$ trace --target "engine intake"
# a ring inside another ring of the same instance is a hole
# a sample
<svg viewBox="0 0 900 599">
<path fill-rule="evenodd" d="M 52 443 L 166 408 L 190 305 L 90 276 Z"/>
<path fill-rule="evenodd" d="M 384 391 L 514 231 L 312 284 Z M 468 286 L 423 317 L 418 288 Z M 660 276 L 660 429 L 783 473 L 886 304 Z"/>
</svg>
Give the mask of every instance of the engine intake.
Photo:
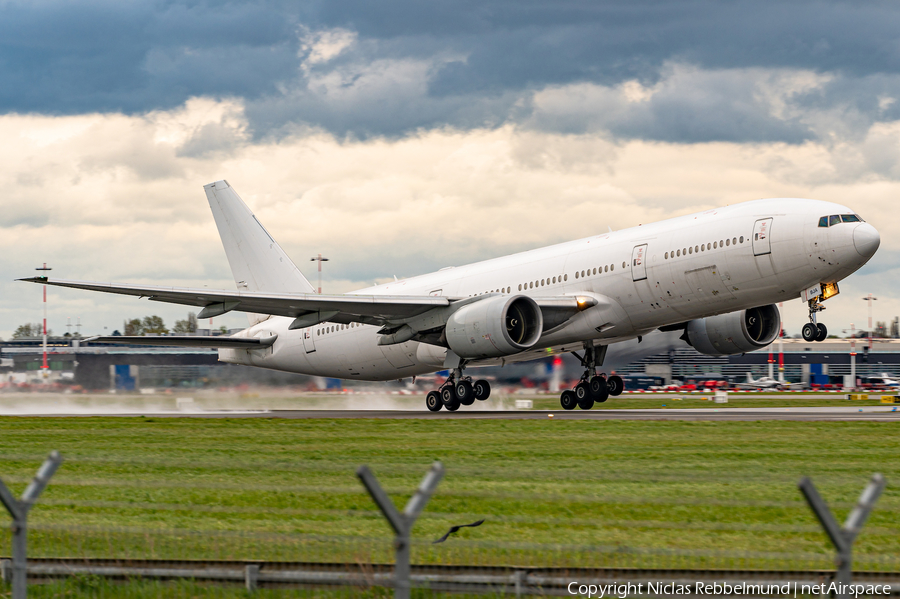
<svg viewBox="0 0 900 599">
<path fill-rule="evenodd" d="M 700 353 L 708 355 L 730 355 L 750 352 L 769 345 L 777 338 L 781 327 L 780 314 L 775 304 L 690 321 L 686 328 L 686 341 Z"/>
<path fill-rule="evenodd" d="M 447 321 L 445 332 L 448 345 L 460 357 L 470 359 L 507 356 L 527 350 L 536 344 L 543 330 L 543 318 L 541 310 L 534 300 L 524 295 L 517 296 L 497 296 L 483 299 L 467 305 L 454 312 Z"/>
</svg>

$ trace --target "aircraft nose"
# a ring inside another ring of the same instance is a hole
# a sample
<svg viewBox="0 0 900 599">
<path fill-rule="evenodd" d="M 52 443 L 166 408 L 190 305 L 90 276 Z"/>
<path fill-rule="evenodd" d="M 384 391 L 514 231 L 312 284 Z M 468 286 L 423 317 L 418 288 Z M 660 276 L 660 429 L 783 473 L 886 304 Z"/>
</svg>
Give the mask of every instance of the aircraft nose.
<svg viewBox="0 0 900 599">
<path fill-rule="evenodd" d="M 874 255 L 880 244 L 880 236 L 877 230 L 871 225 L 867 223 L 861 223 L 855 228 L 853 234 L 853 239 L 854 245 L 858 253 L 865 258 L 869 258 Z"/>
</svg>

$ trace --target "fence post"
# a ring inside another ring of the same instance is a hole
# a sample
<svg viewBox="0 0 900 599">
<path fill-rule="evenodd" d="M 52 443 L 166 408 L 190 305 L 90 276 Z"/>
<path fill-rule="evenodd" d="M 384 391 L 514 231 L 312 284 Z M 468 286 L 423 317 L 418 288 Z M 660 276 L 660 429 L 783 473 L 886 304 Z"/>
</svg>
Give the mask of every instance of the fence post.
<svg viewBox="0 0 900 599">
<path fill-rule="evenodd" d="M 821 497 L 811 480 L 807 476 L 801 479 L 798 486 L 837 551 L 836 562 L 837 569 L 835 580 L 839 585 L 850 585 L 852 578 L 852 546 L 886 484 L 884 477 L 876 472 L 862 493 L 856 505 L 847 518 L 843 527 L 839 525 L 825 502 Z M 845 592 L 838 592 L 835 597 L 841 598 L 850 596 Z M 844 587 L 838 586 L 839 591 Z"/>
<path fill-rule="evenodd" d="M 12 530 L 13 534 L 12 545 L 13 558 L 12 563 L 12 599 L 26 599 L 27 589 L 27 514 L 45 488 L 51 478 L 62 462 L 62 458 L 57 451 L 53 451 L 44 462 L 31 482 L 23 493 L 21 499 L 17 500 L 0 479 L 0 499 L 12 517 Z"/>
<path fill-rule="evenodd" d="M 409 500 L 402 513 L 398 511 L 369 468 L 363 464 L 357 471 L 357 475 L 395 532 L 395 556 L 394 583 L 396 599 L 410 599 L 410 532 L 415 522 L 436 488 L 444 474 L 444 467 L 437 460 L 423 479 L 416 492 Z"/>
<path fill-rule="evenodd" d="M 245 566 L 245 586 L 248 593 L 255 593 L 258 588 L 258 582 L 260 570 L 260 566 L 257 564 L 249 564 Z"/>
</svg>

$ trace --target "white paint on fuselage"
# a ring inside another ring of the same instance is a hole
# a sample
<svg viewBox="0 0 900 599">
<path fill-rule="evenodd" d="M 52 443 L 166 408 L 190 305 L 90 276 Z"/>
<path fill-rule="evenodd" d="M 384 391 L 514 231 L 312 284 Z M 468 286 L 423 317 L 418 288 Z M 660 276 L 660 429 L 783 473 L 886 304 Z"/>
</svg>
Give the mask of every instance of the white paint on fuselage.
<svg viewBox="0 0 900 599">
<path fill-rule="evenodd" d="M 818 227 L 819 216 L 854 213 L 850 208 L 834 203 L 801 199 L 767 199 L 720 208 L 418 276 L 352 292 L 369 295 L 427 295 L 435 292 L 448 297 L 465 297 L 493 293 L 523 294 L 535 297 L 593 293 L 609 300 L 578 314 L 565 326 L 541 337 L 534 350 L 503 359 L 507 362 L 532 359 L 553 351 L 580 349 L 582 342 L 593 339 L 605 344 L 632 338 L 662 326 L 796 298 L 807 286 L 841 280 L 862 266 L 871 256 L 861 256 L 854 247 L 853 230 L 868 224 L 846 223 L 827 228 Z M 377 326 L 326 323 L 306 329 L 289 331 L 290 318 L 272 317 L 240 333 L 249 336 L 278 333 L 278 340 L 267 351 L 220 350 L 220 360 L 300 373 L 361 380 L 390 380 L 441 370 L 445 349 L 413 341 L 391 346 L 377 346 Z M 755 256 L 752 237 L 757 220 L 772 218 L 769 234 L 771 253 Z M 635 281 L 632 270 L 633 248 L 646 244 L 646 279 Z M 316 351 L 308 352 L 312 344 L 302 336 L 310 335 Z M 502 362 L 498 359 L 472 363 L 493 364 Z"/>
</svg>

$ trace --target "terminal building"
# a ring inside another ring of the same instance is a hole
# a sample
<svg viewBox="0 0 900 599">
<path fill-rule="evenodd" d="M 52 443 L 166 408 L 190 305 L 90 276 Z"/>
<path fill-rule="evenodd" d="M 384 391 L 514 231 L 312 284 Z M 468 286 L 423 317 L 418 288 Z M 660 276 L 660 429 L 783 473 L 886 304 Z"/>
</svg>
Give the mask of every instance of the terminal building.
<svg viewBox="0 0 900 599">
<path fill-rule="evenodd" d="M 242 384 L 278 385 L 309 385 L 312 377 L 244 366 L 218 363 L 217 350 L 80 343 L 77 338 L 51 337 L 48 341 L 48 363 L 52 381 L 76 385 L 89 390 L 112 389 L 133 389 L 138 387 L 227 386 Z M 767 349 L 741 355 L 718 357 L 702 355 L 670 333 L 646 336 L 641 345 L 635 340 L 611 346 L 604 370 L 651 384 L 665 384 L 693 379 L 714 379 L 744 383 L 748 372 L 755 378 L 771 375 L 779 379 L 778 342 Z M 863 382 L 868 376 L 900 375 L 900 339 L 873 339 L 871 351 L 866 340 L 829 339 L 818 344 L 795 339 L 785 339 L 782 343 L 783 379 L 788 382 L 841 385 L 854 367 L 857 378 Z M 42 363 L 41 338 L 0 341 L 0 381 L 22 383 L 38 381 Z M 549 357 L 544 360 L 480 369 L 481 373 L 507 384 L 515 384 L 526 379 L 538 384 L 552 376 L 555 357 Z M 565 353 L 559 366 L 562 380 L 578 379 L 582 370 L 579 360 Z"/>
</svg>

